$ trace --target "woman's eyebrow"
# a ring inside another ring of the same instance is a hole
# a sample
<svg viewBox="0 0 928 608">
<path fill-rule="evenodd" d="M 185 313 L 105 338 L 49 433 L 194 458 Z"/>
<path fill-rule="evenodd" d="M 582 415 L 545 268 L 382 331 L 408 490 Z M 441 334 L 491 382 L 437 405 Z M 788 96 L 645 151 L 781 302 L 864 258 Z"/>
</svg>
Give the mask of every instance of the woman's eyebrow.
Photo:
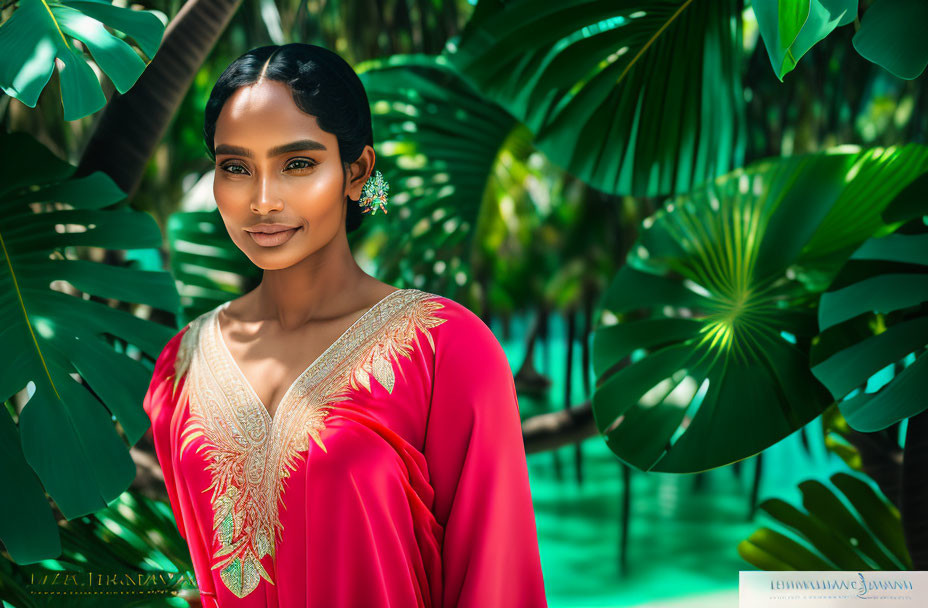
<svg viewBox="0 0 928 608">
<path fill-rule="evenodd" d="M 326 150 L 326 146 L 316 140 L 304 139 L 277 146 L 271 149 L 267 155 L 268 158 L 289 152 L 307 150 Z M 252 151 L 246 148 L 239 146 L 225 144 L 221 144 L 216 147 L 215 151 L 216 155 L 223 154 L 236 155 L 250 158 L 254 157 Z"/>
</svg>

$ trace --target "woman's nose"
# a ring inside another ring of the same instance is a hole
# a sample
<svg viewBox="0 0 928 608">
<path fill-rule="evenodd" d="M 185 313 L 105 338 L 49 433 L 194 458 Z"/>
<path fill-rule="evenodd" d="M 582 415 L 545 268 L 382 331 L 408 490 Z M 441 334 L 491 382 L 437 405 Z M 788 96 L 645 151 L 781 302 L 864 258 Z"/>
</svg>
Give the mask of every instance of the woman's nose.
<svg viewBox="0 0 928 608">
<path fill-rule="evenodd" d="M 283 207 L 283 203 L 277 194 L 277 190 L 273 178 L 265 173 L 256 180 L 257 184 L 252 203 L 252 207 L 253 211 L 265 214 L 270 211 L 274 210 L 278 210 Z"/>
</svg>

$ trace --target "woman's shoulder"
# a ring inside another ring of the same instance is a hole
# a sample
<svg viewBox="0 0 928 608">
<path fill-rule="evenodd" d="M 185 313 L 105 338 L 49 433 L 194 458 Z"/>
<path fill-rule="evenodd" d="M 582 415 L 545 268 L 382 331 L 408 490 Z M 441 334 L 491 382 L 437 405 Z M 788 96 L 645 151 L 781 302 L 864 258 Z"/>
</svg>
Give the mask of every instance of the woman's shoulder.
<svg viewBox="0 0 928 608">
<path fill-rule="evenodd" d="M 512 367 L 503 346 L 489 326 L 479 315 L 463 304 L 448 297 L 438 296 L 431 300 L 442 306 L 438 312 L 446 321 L 436 329 L 434 336 L 434 357 L 432 361 L 432 385 L 433 397 L 430 408 L 439 403 L 438 409 L 448 411 L 449 407 L 464 415 L 496 416 L 505 399 L 510 395 L 515 403 L 516 397 Z M 518 411 L 517 404 L 512 410 Z"/>
<path fill-rule="evenodd" d="M 473 319 L 480 320 L 469 308 L 447 296 L 427 291 L 416 289 L 404 290 L 410 293 L 412 298 L 418 300 L 432 303 L 434 309 L 438 310 L 446 318 L 460 318 L 466 320 L 463 322 L 471 322 Z"/>
<path fill-rule="evenodd" d="M 466 306 L 447 296 L 419 290 L 409 290 L 418 294 L 418 298 L 427 303 L 432 312 L 447 322 L 441 324 L 446 333 L 451 333 L 475 331 L 481 332 L 490 331 L 488 327 L 481 318 Z"/>
<path fill-rule="evenodd" d="M 465 305 L 447 296 L 429 293 L 427 300 L 436 304 L 438 308 L 434 311 L 435 315 L 440 316 L 443 321 L 435 330 L 436 350 L 454 352 L 461 356 L 476 358 L 488 357 L 506 360 L 502 346 L 491 329 L 482 318 Z"/>
</svg>

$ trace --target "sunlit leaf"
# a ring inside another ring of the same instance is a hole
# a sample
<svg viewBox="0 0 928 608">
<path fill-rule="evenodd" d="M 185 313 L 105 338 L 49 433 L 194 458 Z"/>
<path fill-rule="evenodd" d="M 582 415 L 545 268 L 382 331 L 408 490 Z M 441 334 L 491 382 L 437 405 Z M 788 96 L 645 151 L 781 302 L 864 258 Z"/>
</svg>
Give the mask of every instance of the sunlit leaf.
<svg viewBox="0 0 928 608">
<path fill-rule="evenodd" d="M 59 554 L 58 532 L 45 492 L 50 495 L 64 516 L 69 519 L 97 511 L 123 492 L 134 478 L 137 470 L 128 450 L 151 425 L 140 405 L 151 376 L 151 369 L 126 353 L 130 347 L 155 358 L 174 331 L 107 304 L 106 299 L 143 304 L 175 312 L 178 297 L 170 274 L 92 262 L 65 255 L 74 248 L 135 249 L 160 247 L 162 236 L 152 216 L 113 205 L 126 197 L 109 177 L 99 172 L 77 179 L 69 179 L 76 168 L 60 160 L 28 135 L 16 133 L 0 137 L 0 306 L 6 313 L 2 336 L 5 358 L 0 375 L 0 392 L 4 399 L 29 388 L 28 399 L 14 422 L 9 411 L 0 413 L 0 433 L 6 456 L 0 483 L 9 496 L 0 502 L 0 536 L 8 552 L 21 564 Z M 116 431 L 118 422 L 126 439 Z"/>
<path fill-rule="evenodd" d="M 743 94 L 740 77 L 741 17 L 733 0 L 566 0 L 558 2 L 519 0 L 512 2 L 481 2 L 458 42 L 449 49 L 448 56 L 482 93 L 502 106 L 534 132 L 537 146 L 555 163 L 597 189 L 610 193 L 649 195 L 686 192 L 693 186 L 742 164 L 744 148 Z"/>
<path fill-rule="evenodd" d="M 468 286 L 477 224 L 485 204 L 497 204 L 486 195 L 492 181 L 493 172 L 506 145 L 528 146 L 524 136 L 512 137 L 519 126 L 511 116 L 471 87 L 443 56 L 410 55 L 363 63 L 357 67 L 371 104 L 377 162 L 391 185 L 391 203 L 386 216 L 365 221 L 361 229 L 375 243 L 378 230 L 383 236 L 383 246 L 375 255 L 383 279 L 389 281 L 401 278 L 416 287 L 428 286 L 451 297 Z"/>
<path fill-rule="evenodd" d="M 815 305 L 820 291 L 857 244 L 885 227 L 880 213 L 899 191 L 928 169 L 928 148 L 914 144 L 899 148 L 853 151 L 846 149 L 760 162 L 674 200 L 643 223 L 640 237 L 603 300 L 602 307 L 621 318 L 618 324 L 600 328 L 594 335 L 593 364 L 598 379 L 592 405 L 597 424 L 609 447 L 623 460 L 643 470 L 695 473 L 750 457 L 794 432 L 821 413 L 832 398 L 809 370 L 808 346 L 817 332 Z"/>
<path fill-rule="evenodd" d="M 97 0 L 19 0 L 18 7 L 0 29 L 0 89 L 30 107 L 35 106 L 56 65 L 56 59 L 61 61 L 60 72 L 61 96 L 65 120 L 74 120 L 96 112 L 105 105 L 106 99 L 97 77 L 84 54 L 74 43 L 78 39 L 92 56 L 94 61 L 111 80 L 119 93 L 124 93 L 132 87 L 146 67 L 146 62 L 123 40 L 106 29 L 104 25 L 133 38 L 150 60 L 159 48 L 164 30 L 163 22 L 152 12 L 131 10 Z"/>
</svg>

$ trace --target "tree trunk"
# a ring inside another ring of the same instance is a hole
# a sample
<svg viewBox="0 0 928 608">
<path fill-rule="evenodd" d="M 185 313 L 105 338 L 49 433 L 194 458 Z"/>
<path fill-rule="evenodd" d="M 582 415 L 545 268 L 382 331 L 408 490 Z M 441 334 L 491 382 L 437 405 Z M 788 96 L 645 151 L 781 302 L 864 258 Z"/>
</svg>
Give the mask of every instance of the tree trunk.
<svg viewBox="0 0 928 608">
<path fill-rule="evenodd" d="M 549 451 L 596 436 L 598 432 L 592 412 L 591 401 L 586 401 L 581 404 L 570 408 L 549 413 L 533 416 L 523 421 L 522 426 L 526 454 Z"/>
<path fill-rule="evenodd" d="M 104 171 L 131 198 L 140 183 L 144 170 L 182 101 L 194 77 L 240 4 L 241 0 L 188 0 L 167 27 L 159 50 L 133 87 L 123 95 L 114 93 L 96 123 L 93 134 L 83 152 L 75 177 L 87 175 L 96 171 Z"/>
</svg>

